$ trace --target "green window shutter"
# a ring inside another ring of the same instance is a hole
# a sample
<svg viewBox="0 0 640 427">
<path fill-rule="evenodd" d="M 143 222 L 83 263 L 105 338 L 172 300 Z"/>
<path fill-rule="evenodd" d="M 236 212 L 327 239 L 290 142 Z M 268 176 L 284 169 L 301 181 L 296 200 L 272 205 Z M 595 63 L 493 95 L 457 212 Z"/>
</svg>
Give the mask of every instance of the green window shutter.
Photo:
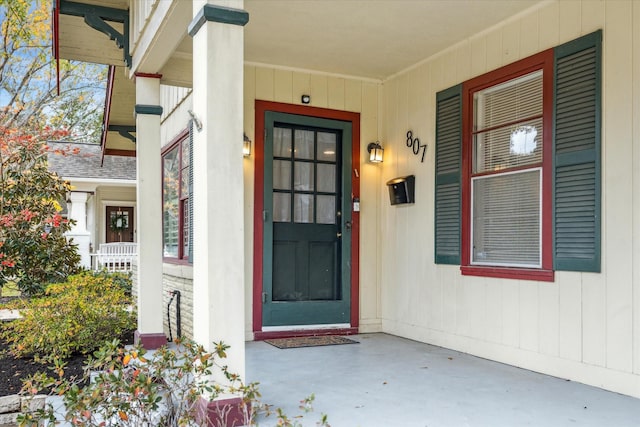
<svg viewBox="0 0 640 427">
<path fill-rule="evenodd" d="M 554 184 L 553 224 L 554 238 L 554 266 L 555 270 L 600 272 L 601 238 L 601 179 L 600 175 L 601 97 L 601 48 L 602 32 L 598 31 L 555 48 L 554 65 Z"/>
<path fill-rule="evenodd" d="M 436 99 L 436 146 L 435 189 L 435 263 L 459 265 L 461 256 L 461 175 L 462 153 L 462 85 L 458 85 L 438 93 Z"/>
<path fill-rule="evenodd" d="M 189 222 L 188 237 L 189 241 L 188 252 L 188 261 L 193 264 L 193 212 L 194 208 L 193 189 L 193 126 L 193 121 L 189 121 L 189 142 L 188 140 L 189 147 L 189 178 L 188 189 L 189 197 L 188 210 Z"/>
</svg>

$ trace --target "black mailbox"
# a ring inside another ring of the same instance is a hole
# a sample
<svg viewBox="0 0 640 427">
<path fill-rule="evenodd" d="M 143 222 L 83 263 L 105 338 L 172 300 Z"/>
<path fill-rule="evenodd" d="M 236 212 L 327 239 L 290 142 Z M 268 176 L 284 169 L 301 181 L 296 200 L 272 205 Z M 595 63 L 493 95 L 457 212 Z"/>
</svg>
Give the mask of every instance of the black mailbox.
<svg viewBox="0 0 640 427">
<path fill-rule="evenodd" d="M 385 183 L 388 187 L 390 200 L 391 205 L 414 203 L 415 201 L 415 176 L 413 175 L 395 178 Z"/>
</svg>

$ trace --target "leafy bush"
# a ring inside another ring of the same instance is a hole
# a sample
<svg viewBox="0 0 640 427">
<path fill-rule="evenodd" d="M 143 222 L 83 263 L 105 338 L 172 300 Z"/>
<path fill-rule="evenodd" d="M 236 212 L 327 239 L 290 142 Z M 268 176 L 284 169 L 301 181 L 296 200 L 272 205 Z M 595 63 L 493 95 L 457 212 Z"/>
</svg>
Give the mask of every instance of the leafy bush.
<svg viewBox="0 0 640 427">
<path fill-rule="evenodd" d="M 63 283 L 49 285 L 46 289 L 45 296 L 24 301 L 24 305 L 21 309 L 22 318 L 5 324 L 0 331 L 0 337 L 10 343 L 10 352 L 17 357 L 32 355 L 47 361 L 56 357 L 65 358 L 75 352 L 87 354 L 95 350 L 104 342 L 120 336 L 126 331 L 132 330 L 135 326 L 135 314 L 129 310 L 130 298 L 126 296 L 119 282 L 107 276 L 94 275 L 88 271 L 80 274 L 71 276 Z"/>
<path fill-rule="evenodd" d="M 229 347 L 222 343 L 214 343 L 214 351 L 208 354 L 201 345 L 188 340 L 177 340 L 175 350 L 164 347 L 147 356 L 143 348 L 121 349 L 116 341 L 105 344 L 87 363 L 84 376 L 81 380 L 69 380 L 63 377 L 64 365 L 58 362 L 53 369 L 55 375 L 51 377 L 44 374 L 37 375 L 25 381 L 23 392 L 33 397 L 43 388 L 52 388 L 51 394 L 63 396 L 65 420 L 75 426 L 153 427 L 158 426 L 195 426 L 206 419 L 206 414 L 199 412 L 198 400 L 202 397 L 213 400 L 219 397 L 237 396 L 241 398 L 239 412 L 232 416 L 231 406 L 221 406 L 213 413 L 208 425 L 219 427 L 238 425 L 256 425 L 258 414 L 268 415 L 275 414 L 279 426 L 298 427 L 302 425 L 300 416 L 289 418 L 280 410 L 273 411 L 270 407 L 259 402 L 258 383 L 244 384 L 239 376 L 228 371 L 227 367 L 221 363 Z M 27 426 L 54 425 L 56 420 L 54 407 L 50 404 L 44 409 L 21 415 L 19 419 L 20 425 Z M 301 401 L 300 409 L 310 413 L 313 395 Z M 322 415 L 321 420 L 315 425 L 328 427 L 326 415 Z M 83 381 L 86 385 L 82 388 L 77 385 Z M 214 382 L 214 376 L 222 379 Z"/>
<path fill-rule="evenodd" d="M 64 200 L 71 188 L 70 184 L 48 169 L 47 156 L 48 149 L 43 142 L 48 138 L 54 138 L 60 134 L 44 129 L 39 135 L 25 134 L 21 129 L 13 129 L 0 126 L 0 286 L 10 282 L 15 282 L 23 294 L 30 295 L 41 294 L 46 284 L 64 281 L 67 276 L 78 271 L 80 258 L 76 245 L 64 236 L 71 230 L 72 222 L 62 217 L 60 201 Z M 60 156 L 69 154 L 64 150 L 60 150 Z"/>
<path fill-rule="evenodd" d="M 94 277 L 111 279 L 113 282 L 123 290 L 126 296 L 132 296 L 132 286 L 131 273 L 119 272 L 110 272 L 106 270 L 100 270 L 98 271 L 94 271 L 91 273 Z"/>
</svg>

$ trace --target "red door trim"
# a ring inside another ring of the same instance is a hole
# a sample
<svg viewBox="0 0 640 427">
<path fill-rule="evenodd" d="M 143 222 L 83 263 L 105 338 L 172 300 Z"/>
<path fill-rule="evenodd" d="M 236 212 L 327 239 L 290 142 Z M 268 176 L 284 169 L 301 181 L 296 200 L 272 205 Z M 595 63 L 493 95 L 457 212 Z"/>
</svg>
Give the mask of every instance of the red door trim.
<svg viewBox="0 0 640 427">
<path fill-rule="evenodd" d="M 263 236 L 264 230 L 262 213 L 264 208 L 263 203 L 264 197 L 264 146 L 265 112 L 270 111 L 351 122 L 352 128 L 352 165 L 351 169 L 352 187 L 352 198 L 360 198 L 359 176 L 354 171 L 360 169 L 360 114 L 352 112 L 266 101 L 255 100 L 255 166 L 254 201 L 253 294 L 253 333 L 262 333 L 262 309 L 263 257 Z M 359 327 L 359 212 L 352 212 L 351 277 L 351 333 L 356 333 L 353 329 Z"/>
</svg>

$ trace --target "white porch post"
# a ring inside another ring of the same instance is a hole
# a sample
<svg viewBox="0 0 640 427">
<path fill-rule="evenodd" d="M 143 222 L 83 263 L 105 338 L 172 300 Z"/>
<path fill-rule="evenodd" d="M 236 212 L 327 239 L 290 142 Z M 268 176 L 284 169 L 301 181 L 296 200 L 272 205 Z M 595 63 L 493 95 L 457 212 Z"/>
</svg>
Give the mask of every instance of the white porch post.
<svg viewBox="0 0 640 427">
<path fill-rule="evenodd" d="M 90 249 L 90 233 L 87 229 L 86 212 L 87 192 L 70 192 L 70 204 L 68 213 L 69 218 L 76 221 L 71 230 L 67 234 L 68 237 L 73 239 L 74 243 L 78 245 L 78 251 L 81 258 L 80 265 L 87 268 L 91 268 Z"/>
<path fill-rule="evenodd" d="M 193 170 L 194 182 L 194 243 L 193 272 L 194 312 L 194 339 L 210 351 L 213 342 L 222 341 L 230 346 L 225 363 L 233 373 L 245 378 L 244 295 L 243 158 L 242 154 L 243 124 L 243 27 L 248 20 L 248 14 L 242 10 L 243 0 L 214 2 L 194 1 L 194 18 L 189 27 L 189 33 L 193 38 L 193 112 L 203 125 L 199 132 L 194 124 Z M 237 396 L 226 396 L 225 405 L 233 405 Z M 204 403 L 209 408 L 217 406 L 222 400 Z M 213 3 L 232 4 L 234 8 L 223 7 Z M 230 424 L 245 425 L 239 419 Z M 218 421 L 209 419 L 214 425 Z"/>
<path fill-rule="evenodd" d="M 158 348 L 167 342 L 163 331 L 162 284 L 162 201 L 160 126 L 160 118 L 162 111 L 160 104 L 160 76 L 146 76 L 136 76 L 136 126 L 137 214 L 138 260 L 137 269 L 138 327 L 136 333 L 136 341 L 148 349 Z"/>
</svg>

